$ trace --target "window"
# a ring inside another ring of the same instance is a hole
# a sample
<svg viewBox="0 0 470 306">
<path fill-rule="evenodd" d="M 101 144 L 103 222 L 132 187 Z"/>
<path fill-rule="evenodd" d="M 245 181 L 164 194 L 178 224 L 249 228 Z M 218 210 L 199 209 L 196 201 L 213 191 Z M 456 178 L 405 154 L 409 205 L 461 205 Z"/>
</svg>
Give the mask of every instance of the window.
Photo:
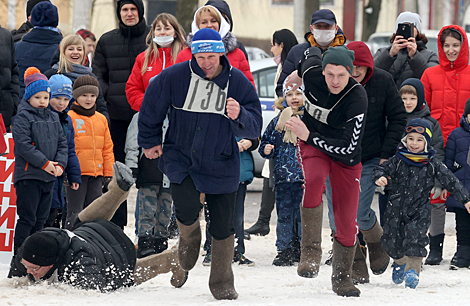
<svg viewBox="0 0 470 306">
<path fill-rule="evenodd" d="M 256 87 L 258 90 L 258 96 L 261 98 L 274 98 L 274 94 L 275 90 L 274 85 L 274 80 L 276 72 L 276 68 L 268 68 L 270 69 L 260 70 L 253 74 L 255 82 Z"/>
</svg>

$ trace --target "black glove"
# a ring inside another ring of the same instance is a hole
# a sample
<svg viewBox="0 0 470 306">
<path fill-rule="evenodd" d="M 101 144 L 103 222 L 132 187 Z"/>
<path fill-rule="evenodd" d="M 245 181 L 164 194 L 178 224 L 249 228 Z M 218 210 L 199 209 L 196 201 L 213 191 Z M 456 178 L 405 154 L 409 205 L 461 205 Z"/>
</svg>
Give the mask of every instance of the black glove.
<svg viewBox="0 0 470 306">
<path fill-rule="evenodd" d="M 104 177 L 103 182 L 105 190 L 106 189 L 108 189 L 108 186 L 112 179 L 112 177 Z"/>
<path fill-rule="evenodd" d="M 137 179 L 139 171 L 139 169 L 137 168 L 131 168 L 132 172 L 132 175 L 134 179 Z"/>
</svg>

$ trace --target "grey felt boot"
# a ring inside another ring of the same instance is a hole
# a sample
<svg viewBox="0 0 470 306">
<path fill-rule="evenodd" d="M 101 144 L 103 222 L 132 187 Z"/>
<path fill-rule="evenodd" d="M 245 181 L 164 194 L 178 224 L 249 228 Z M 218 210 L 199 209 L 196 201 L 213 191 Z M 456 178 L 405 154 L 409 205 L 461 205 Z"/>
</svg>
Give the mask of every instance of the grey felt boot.
<svg viewBox="0 0 470 306">
<path fill-rule="evenodd" d="M 199 255 L 201 240 L 201 232 L 199 219 L 190 226 L 184 225 L 177 220 L 178 226 L 180 232 L 180 236 L 178 246 L 178 252 L 179 262 L 181 266 L 184 270 L 188 271 L 192 269 L 196 263 Z"/>
<path fill-rule="evenodd" d="M 352 269 L 352 279 L 354 284 L 360 284 L 369 283 L 369 277 L 368 268 L 366 263 L 366 259 L 362 250 L 360 243 L 356 243 L 356 247 L 354 259 Z"/>
<path fill-rule="evenodd" d="M 361 230 L 363 236 L 368 248 L 369 255 L 370 267 L 374 275 L 379 275 L 385 272 L 389 264 L 390 258 L 389 256 L 383 248 L 381 244 L 380 239 L 383 233 L 383 229 L 377 221 L 370 230 Z"/>
<path fill-rule="evenodd" d="M 178 251 L 176 248 L 164 251 L 162 253 L 149 256 L 137 260 L 134 272 L 134 280 L 135 284 L 140 284 L 160 274 L 165 273 L 172 272 L 173 274 L 170 282 L 174 287 L 179 288 L 183 286 L 188 277 L 188 273 L 182 269 L 178 262 Z"/>
<path fill-rule="evenodd" d="M 360 290 L 354 286 L 351 275 L 352 275 L 352 270 L 353 260 L 355 255 L 356 249 L 356 245 L 349 247 L 344 246 L 340 243 L 334 237 L 333 246 L 332 273 L 332 287 L 334 292 L 341 296 L 350 297 L 359 297 L 360 293 Z"/>
<path fill-rule="evenodd" d="M 95 220 L 98 219 L 110 220 L 123 201 L 127 199 L 130 189 L 134 182 L 131 169 L 119 162 L 115 162 L 113 166 L 113 176 L 111 181 L 108 186 L 108 191 L 88 205 L 86 208 L 79 213 L 78 218 L 81 221 Z"/>
<path fill-rule="evenodd" d="M 232 235 L 223 240 L 217 240 L 213 238 L 212 242 L 211 263 L 211 268 L 209 282 L 210 291 L 217 300 L 233 300 L 238 298 L 238 294 L 235 289 L 234 284 L 234 277 L 232 269 L 232 262 L 234 251 L 234 235 Z"/>
<path fill-rule="evenodd" d="M 300 210 L 301 214 L 302 233 L 300 262 L 297 269 L 298 276 L 309 278 L 313 278 L 317 276 L 319 271 L 321 260 L 322 251 L 321 246 L 321 238 L 323 214 L 323 202 L 318 207 L 312 208 L 305 208 L 301 206 Z"/>
</svg>

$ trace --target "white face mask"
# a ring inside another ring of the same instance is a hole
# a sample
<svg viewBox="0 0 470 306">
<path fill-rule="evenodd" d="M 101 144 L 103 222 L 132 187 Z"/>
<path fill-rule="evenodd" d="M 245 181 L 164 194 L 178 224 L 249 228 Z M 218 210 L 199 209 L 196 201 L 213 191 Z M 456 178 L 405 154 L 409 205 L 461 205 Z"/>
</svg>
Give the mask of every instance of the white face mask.
<svg viewBox="0 0 470 306">
<path fill-rule="evenodd" d="M 171 45 L 174 40 L 174 36 L 166 36 L 162 37 L 154 37 L 153 41 L 159 45 L 159 46 L 163 47 L 167 47 Z"/>
<path fill-rule="evenodd" d="M 313 29 L 313 33 L 315 41 L 321 46 L 326 46 L 328 45 L 332 42 L 335 37 L 335 35 L 336 29 L 330 30 L 321 30 Z"/>
</svg>

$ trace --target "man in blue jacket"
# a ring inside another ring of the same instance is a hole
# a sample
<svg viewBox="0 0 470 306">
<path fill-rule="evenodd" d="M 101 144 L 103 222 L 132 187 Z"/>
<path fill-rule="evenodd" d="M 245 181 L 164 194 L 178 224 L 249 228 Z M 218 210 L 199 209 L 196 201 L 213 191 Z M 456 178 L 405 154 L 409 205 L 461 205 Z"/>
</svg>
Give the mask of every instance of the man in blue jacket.
<svg viewBox="0 0 470 306">
<path fill-rule="evenodd" d="M 210 232 L 213 238 L 211 271 L 209 282 L 210 289 L 215 299 L 236 299 L 238 295 L 234 287 L 234 279 L 231 267 L 234 248 L 234 237 L 233 216 L 236 192 L 239 184 L 240 166 L 239 150 L 235 137 L 248 138 L 260 137 L 262 121 L 260 103 L 255 89 L 239 70 L 231 67 L 224 53 L 225 49 L 219 33 L 211 29 L 201 29 L 194 34 L 192 48 L 193 57 L 190 61 L 178 64 L 166 69 L 154 79 L 146 91 L 139 116 L 139 130 L 138 141 L 146 156 L 152 159 L 160 157 L 159 167 L 170 179 L 176 215 L 180 232 L 179 248 L 178 253 L 180 265 L 187 271 L 193 268 L 199 256 L 201 233 L 199 222 L 199 214 L 203 206 L 200 200 L 201 193 L 205 195 L 211 221 Z M 169 111 L 169 125 L 162 148 L 162 124 Z"/>
</svg>

